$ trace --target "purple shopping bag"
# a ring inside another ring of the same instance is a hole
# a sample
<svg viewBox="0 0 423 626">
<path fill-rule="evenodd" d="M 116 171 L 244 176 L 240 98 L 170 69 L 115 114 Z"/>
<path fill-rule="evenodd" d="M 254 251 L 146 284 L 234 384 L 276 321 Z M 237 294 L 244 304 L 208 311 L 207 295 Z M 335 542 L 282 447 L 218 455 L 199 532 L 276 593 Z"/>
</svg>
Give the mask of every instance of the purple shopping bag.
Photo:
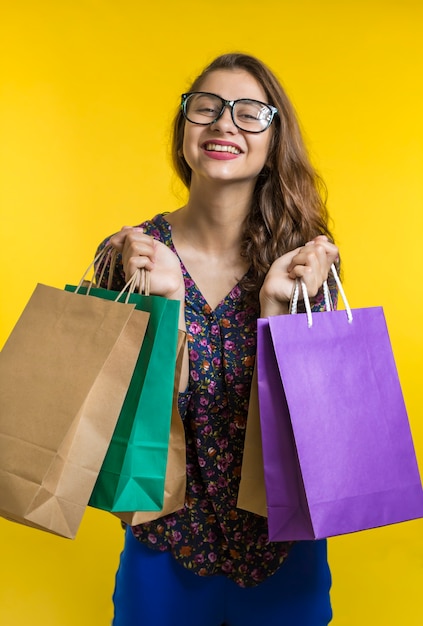
<svg viewBox="0 0 423 626">
<path fill-rule="evenodd" d="M 423 492 L 405 406 L 382 307 L 353 310 L 351 322 L 345 311 L 329 311 L 312 315 L 303 314 L 279 316 L 258 320 L 258 386 L 269 532 L 269 538 L 273 541 L 316 539 L 348 533 L 423 517 Z"/>
</svg>

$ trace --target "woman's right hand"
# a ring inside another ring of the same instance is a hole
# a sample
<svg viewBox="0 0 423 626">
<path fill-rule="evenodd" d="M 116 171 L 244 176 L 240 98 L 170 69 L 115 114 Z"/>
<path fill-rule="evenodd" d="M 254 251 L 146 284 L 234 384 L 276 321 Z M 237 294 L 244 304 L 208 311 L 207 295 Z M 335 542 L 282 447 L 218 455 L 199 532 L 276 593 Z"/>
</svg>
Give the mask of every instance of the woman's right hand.
<svg viewBox="0 0 423 626">
<path fill-rule="evenodd" d="M 150 272 L 150 293 L 171 299 L 180 301 L 178 328 L 186 333 L 185 310 L 185 286 L 179 259 L 175 253 L 166 245 L 143 232 L 143 228 L 123 227 L 120 231 L 111 237 L 109 242 L 121 255 L 126 280 L 129 281 L 136 271 L 143 268 Z M 179 391 L 185 391 L 188 384 L 189 370 L 188 348 L 186 342 L 181 374 Z"/>
<path fill-rule="evenodd" d="M 147 269 L 150 273 L 150 294 L 159 295 L 171 299 L 176 299 L 184 301 L 185 287 L 179 259 L 170 248 L 161 242 L 144 233 L 142 228 L 125 226 L 117 233 L 111 237 L 109 242 L 117 251 L 121 253 L 124 272 L 127 282 L 138 269 Z"/>
</svg>

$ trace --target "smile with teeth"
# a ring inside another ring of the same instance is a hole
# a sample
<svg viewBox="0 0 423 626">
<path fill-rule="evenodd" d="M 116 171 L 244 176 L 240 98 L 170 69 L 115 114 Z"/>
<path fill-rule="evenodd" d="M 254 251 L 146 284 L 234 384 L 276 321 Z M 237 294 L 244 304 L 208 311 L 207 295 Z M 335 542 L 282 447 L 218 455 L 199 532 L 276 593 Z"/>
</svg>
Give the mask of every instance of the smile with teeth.
<svg viewBox="0 0 423 626">
<path fill-rule="evenodd" d="M 207 143 L 204 147 L 207 151 L 228 152 L 229 152 L 236 155 L 241 153 L 241 150 L 231 145 L 224 145 L 211 143 Z"/>
</svg>

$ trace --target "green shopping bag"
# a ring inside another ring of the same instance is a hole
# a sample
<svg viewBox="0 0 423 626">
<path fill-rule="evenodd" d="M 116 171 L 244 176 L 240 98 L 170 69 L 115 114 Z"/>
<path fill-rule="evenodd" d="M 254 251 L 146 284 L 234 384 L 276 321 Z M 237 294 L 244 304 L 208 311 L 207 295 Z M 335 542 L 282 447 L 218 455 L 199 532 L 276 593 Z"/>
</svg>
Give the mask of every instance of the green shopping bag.
<svg viewBox="0 0 423 626">
<path fill-rule="evenodd" d="M 169 300 L 159 296 L 150 296 L 133 293 L 125 298 L 139 310 L 147 311 L 150 315 L 144 340 L 114 433 L 89 501 L 90 506 L 111 512 L 126 511 L 161 511 L 164 501 L 164 490 L 171 420 L 173 391 L 177 349 L 179 306 L 179 301 Z M 110 300 L 116 300 L 120 294 L 106 289 L 89 287 L 90 295 Z M 76 287 L 67 285 L 66 290 L 75 291 Z M 77 287 L 84 294 L 87 287 Z"/>
</svg>

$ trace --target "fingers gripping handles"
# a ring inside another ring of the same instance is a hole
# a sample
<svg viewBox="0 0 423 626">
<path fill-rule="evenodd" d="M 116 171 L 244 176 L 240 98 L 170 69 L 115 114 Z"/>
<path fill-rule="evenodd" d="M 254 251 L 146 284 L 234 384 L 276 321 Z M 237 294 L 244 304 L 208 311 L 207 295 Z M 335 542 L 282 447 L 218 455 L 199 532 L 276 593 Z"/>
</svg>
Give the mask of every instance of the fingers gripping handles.
<svg viewBox="0 0 423 626">
<path fill-rule="evenodd" d="M 96 284 L 100 285 L 104 276 L 107 266 L 109 265 L 107 288 L 109 290 L 111 289 L 114 270 L 116 262 L 117 250 L 108 244 L 94 259 L 90 264 L 84 273 L 75 291 L 77 293 L 83 284 L 87 284 L 87 296 L 94 285 L 94 277 L 89 281 L 84 280 L 87 275 L 92 268 L 102 267 Z M 115 301 L 119 301 L 124 294 L 126 294 L 125 302 L 128 302 L 130 295 L 136 291 L 138 285 L 138 293 L 146 295 L 150 295 L 150 272 L 142 268 L 137 269 L 118 295 Z"/>
<path fill-rule="evenodd" d="M 295 284 L 290 307 L 290 314 L 296 314 L 298 303 L 300 285 L 302 292 L 306 311 L 308 326 L 310 328 L 313 324 L 313 319 L 310 302 L 306 285 L 304 281 L 297 279 Z M 348 302 L 338 274 L 335 266 L 333 263 L 330 269 L 337 285 L 340 294 L 344 304 L 348 322 L 351 323 L 353 319 L 352 312 Z M 323 288 L 326 310 L 329 311 L 333 308 L 327 281 L 323 282 Z"/>
</svg>

